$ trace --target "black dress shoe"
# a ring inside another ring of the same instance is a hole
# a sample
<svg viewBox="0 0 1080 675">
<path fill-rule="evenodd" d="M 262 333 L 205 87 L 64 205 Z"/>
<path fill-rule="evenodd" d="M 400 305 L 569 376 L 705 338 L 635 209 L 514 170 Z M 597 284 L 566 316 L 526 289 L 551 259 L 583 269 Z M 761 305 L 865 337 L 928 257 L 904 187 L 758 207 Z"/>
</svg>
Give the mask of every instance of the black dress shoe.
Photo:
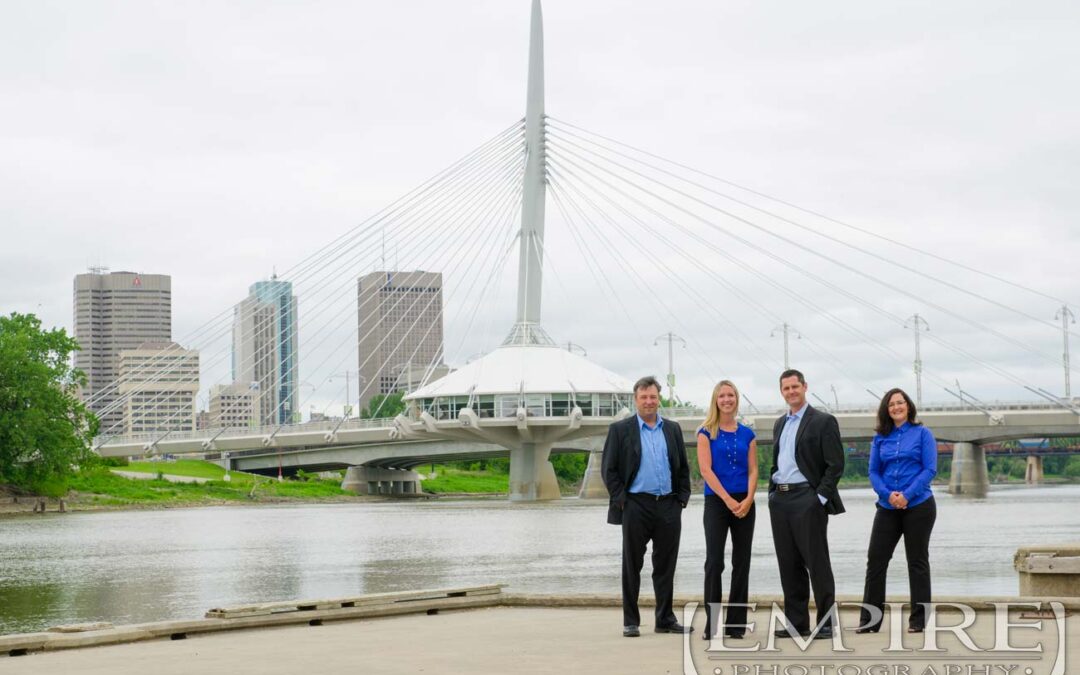
<svg viewBox="0 0 1080 675">
<path fill-rule="evenodd" d="M 639 637 L 640 633 L 639 626 L 635 625 L 628 625 L 624 626 L 623 635 L 625 637 Z"/>
<path fill-rule="evenodd" d="M 692 633 L 695 629 L 691 626 L 687 626 L 685 627 L 677 622 L 663 625 L 657 625 L 654 629 L 656 633 L 668 633 L 685 634 Z"/>
<path fill-rule="evenodd" d="M 797 635 L 806 635 L 801 633 L 794 633 L 790 632 L 786 629 L 779 629 L 774 632 L 774 636 L 778 638 L 791 638 Z"/>
<path fill-rule="evenodd" d="M 833 631 L 831 627 L 824 627 L 814 635 L 813 639 L 817 640 L 828 639 L 832 640 L 833 636 Z"/>
<path fill-rule="evenodd" d="M 728 639 L 735 639 L 735 640 L 744 638 L 744 633 L 725 633 L 725 637 Z"/>
</svg>

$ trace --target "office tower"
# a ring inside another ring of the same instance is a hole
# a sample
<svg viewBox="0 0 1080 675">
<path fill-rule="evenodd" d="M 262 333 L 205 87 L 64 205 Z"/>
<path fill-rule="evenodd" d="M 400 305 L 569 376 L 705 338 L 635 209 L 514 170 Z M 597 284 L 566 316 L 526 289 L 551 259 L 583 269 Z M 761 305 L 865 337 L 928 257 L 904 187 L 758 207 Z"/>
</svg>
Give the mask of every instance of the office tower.
<svg viewBox="0 0 1080 675">
<path fill-rule="evenodd" d="M 442 364 L 443 350 L 442 273 L 383 271 L 365 275 L 358 280 L 358 343 L 360 371 L 360 411 L 366 408 L 373 396 L 405 389 L 408 372 Z"/>
<path fill-rule="evenodd" d="M 210 392 L 209 419 L 208 426 L 215 428 L 248 428 L 256 425 L 255 407 L 257 390 L 240 383 L 235 383 L 228 385 L 215 385 Z"/>
<path fill-rule="evenodd" d="M 74 355 L 74 366 L 86 373 L 87 383 L 83 390 L 83 398 L 101 421 L 99 433 L 106 435 L 122 433 L 123 405 L 117 401 L 121 351 L 135 349 L 147 341 L 171 341 L 171 280 L 169 276 L 128 272 L 106 272 L 106 268 L 92 268 L 89 273 L 76 275 L 74 279 L 74 336 L 82 348 Z"/>
<path fill-rule="evenodd" d="M 275 274 L 270 280 L 257 282 L 250 287 L 248 296 L 234 310 L 232 366 L 232 376 L 235 384 L 255 390 L 256 425 L 287 424 L 299 421 L 297 394 L 298 337 L 297 300 L 292 293 L 292 282 L 278 280 Z"/>
<path fill-rule="evenodd" d="M 125 434 L 162 433 L 169 431 L 194 431 L 196 427 L 196 398 L 199 388 L 199 353 L 195 350 L 188 350 L 173 342 L 146 342 L 134 349 L 120 351 L 120 375 L 119 394 L 124 403 L 122 417 Z"/>
</svg>

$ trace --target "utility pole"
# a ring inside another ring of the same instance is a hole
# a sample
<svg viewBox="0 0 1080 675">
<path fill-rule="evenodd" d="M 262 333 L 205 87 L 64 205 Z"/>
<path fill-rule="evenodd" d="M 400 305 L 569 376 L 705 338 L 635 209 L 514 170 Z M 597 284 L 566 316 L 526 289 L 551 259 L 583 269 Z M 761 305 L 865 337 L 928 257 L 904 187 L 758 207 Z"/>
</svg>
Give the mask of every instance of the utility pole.
<svg viewBox="0 0 1080 675">
<path fill-rule="evenodd" d="M 669 332 L 654 339 L 654 346 L 658 346 L 661 340 L 666 340 L 668 344 L 668 366 L 667 383 L 669 387 L 669 401 L 676 402 L 675 389 L 675 379 L 673 359 L 673 346 L 676 341 L 681 342 L 685 349 L 687 345 L 685 340 L 671 332 Z"/>
<path fill-rule="evenodd" d="M 929 325 L 920 315 L 916 313 L 905 322 L 904 327 L 906 328 L 910 326 L 913 330 L 915 339 L 915 350 L 914 371 L 916 378 L 916 402 L 920 407 L 922 403 L 922 377 L 923 365 L 921 357 L 921 341 L 920 331 L 923 330 L 929 331 Z"/>
<path fill-rule="evenodd" d="M 1055 320 L 1060 318 L 1062 324 L 1064 348 L 1063 355 L 1063 362 L 1065 377 L 1065 399 L 1071 399 L 1070 356 L 1070 349 L 1068 323 L 1075 323 L 1075 317 L 1067 305 L 1063 305 L 1059 311 L 1055 314 Z"/>
<path fill-rule="evenodd" d="M 780 326 L 778 326 L 771 331 L 770 336 L 774 338 L 779 330 L 782 334 L 783 339 L 784 357 L 783 361 L 785 370 L 790 369 L 789 335 L 794 332 L 796 339 L 801 339 L 801 335 L 791 326 L 785 322 Z"/>
</svg>

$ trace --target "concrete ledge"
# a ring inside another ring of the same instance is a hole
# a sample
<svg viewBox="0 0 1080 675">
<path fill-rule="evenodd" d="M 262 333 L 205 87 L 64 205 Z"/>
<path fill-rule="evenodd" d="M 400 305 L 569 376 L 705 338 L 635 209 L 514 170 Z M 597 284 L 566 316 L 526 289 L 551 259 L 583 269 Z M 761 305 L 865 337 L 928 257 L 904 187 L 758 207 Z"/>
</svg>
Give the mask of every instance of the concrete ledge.
<svg viewBox="0 0 1080 675">
<path fill-rule="evenodd" d="M 17 634 L 4 636 L 0 636 L 0 654 L 17 654 L 43 650 L 45 643 L 55 636 L 54 634 L 46 632 L 35 632 L 37 633 Z"/>
<path fill-rule="evenodd" d="M 33 652 L 108 645 L 163 638 L 182 639 L 191 634 L 201 634 L 244 629 L 308 624 L 315 625 L 331 622 L 419 613 L 430 613 L 498 606 L 502 604 L 501 594 L 498 590 L 475 595 L 456 595 L 432 599 L 407 598 L 400 602 L 387 602 L 343 608 L 285 612 L 225 619 L 217 618 L 156 622 L 74 633 L 42 632 L 18 635 L 0 636 L 0 655 L 18 655 Z M 425 592 L 413 592 L 406 595 L 416 596 Z M 403 594 L 378 594 L 384 596 L 394 596 Z M 450 593 L 459 593 L 451 588 Z"/>
<path fill-rule="evenodd" d="M 356 601 L 367 599 L 367 603 L 349 607 L 280 612 L 232 618 L 211 618 L 155 622 L 79 632 L 42 632 L 0 636 L 0 655 L 18 656 L 27 653 L 119 644 L 159 639 L 182 639 L 194 635 L 259 628 L 310 625 L 380 617 L 497 607 L 526 608 L 600 608 L 621 606 L 620 594 L 553 595 L 543 594 L 506 594 L 499 591 L 500 586 L 471 588 L 485 590 L 480 595 L 461 595 L 471 589 L 425 591 L 357 596 Z M 1043 607 L 1051 601 L 1062 602 L 1067 610 L 1080 611 L 1080 598 L 1042 597 L 987 597 L 941 596 L 933 598 L 935 602 L 964 604 L 984 612 L 994 610 L 994 603 L 1042 603 Z M 780 595 L 753 595 L 748 600 L 765 606 L 783 601 Z M 676 595 L 675 604 L 679 609 L 689 603 L 701 603 L 700 596 Z M 862 596 L 847 595 L 836 598 L 842 603 L 859 602 Z M 888 602 L 907 602 L 907 596 L 889 596 Z M 654 599 L 642 596 L 639 605 L 654 606 Z M 309 606 L 314 602 L 285 603 L 292 606 Z M 435 598 L 425 597 L 433 594 L 442 596 Z"/>
<path fill-rule="evenodd" d="M 621 607 L 621 594 L 556 595 L 503 593 L 501 605 L 511 607 L 553 607 L 569 608 L 580 607 Z M 931 599 L 936 603 L 966 604 L 977 611 L 994 611 L 995 604 L 1006 603 L 1018 604 L 1022 603 L 1041 604 L 1045 607 L 1050 602 L 1060 602 L 1067 611 L 1080 611 L 1080 598 L 1053 596 L 935 596 Z M 783 596 L 775 594 L 749 595 L 748 602 L 766 606 L 772 603 L 783 604 Z M 673 605 L 679 608 L 694 602 L 701 604 L 702 596 L 681 594 L 675 596 Z M 836 595 L 837 603 L 856 603 L 862 600 L 862 595 Z M 655 607 L 655 599 L 643 593 L 639 600 L 639 607 Z M 885 600 L 890 603 L 907 603 L 911 599 L 906 595 L 890 595 Z M 812 597 L 809 602 L 811 607 L 816 607 Z"/>
</svg>

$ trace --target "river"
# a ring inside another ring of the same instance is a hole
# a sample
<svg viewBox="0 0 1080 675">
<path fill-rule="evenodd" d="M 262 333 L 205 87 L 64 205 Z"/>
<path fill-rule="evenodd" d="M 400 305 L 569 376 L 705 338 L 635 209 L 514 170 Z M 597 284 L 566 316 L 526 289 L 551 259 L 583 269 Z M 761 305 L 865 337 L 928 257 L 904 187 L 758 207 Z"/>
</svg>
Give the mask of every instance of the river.
<svg viewBox="0 0 1080 675">
<path fill-rule="evenodd" d="M 619 591 L 620 529 L 605 523 L 606 503 L 568 499 L 556 504 L 511 504 L 503 500 L 415 501 L 54 514 L 0 518 L 0 634 L 37 630 L 60 623 L 108 621 L 116 624 L 199 617 L 211 606 L 501 582 L 518 592 L 575 593 Z M 987 499 L 954 498 L 938 489 L 938 520 L 930 546 L 935 595 L 1016 595 L 1018 584 L 1011 557 L 1021 544 L 1080 542 L 1080 485 L 995 487 Z M 830 520 L 830 546 L 838 593 L 861 594 L 866 549 L 874 508 L 869 488 L 843 490 L 847 513 Z M 701 496 L 695 496 L 684 514 L 676 592 L 700 593 L 704 558 Z M 764 495 L 759 495 L 751 574 L 751 593 L 780 593 Z M 902 544 L 890 568 L 889 592 L 908 593 Z M 647 559 L 643 594 L 651 593 Z"/>
</svg>

